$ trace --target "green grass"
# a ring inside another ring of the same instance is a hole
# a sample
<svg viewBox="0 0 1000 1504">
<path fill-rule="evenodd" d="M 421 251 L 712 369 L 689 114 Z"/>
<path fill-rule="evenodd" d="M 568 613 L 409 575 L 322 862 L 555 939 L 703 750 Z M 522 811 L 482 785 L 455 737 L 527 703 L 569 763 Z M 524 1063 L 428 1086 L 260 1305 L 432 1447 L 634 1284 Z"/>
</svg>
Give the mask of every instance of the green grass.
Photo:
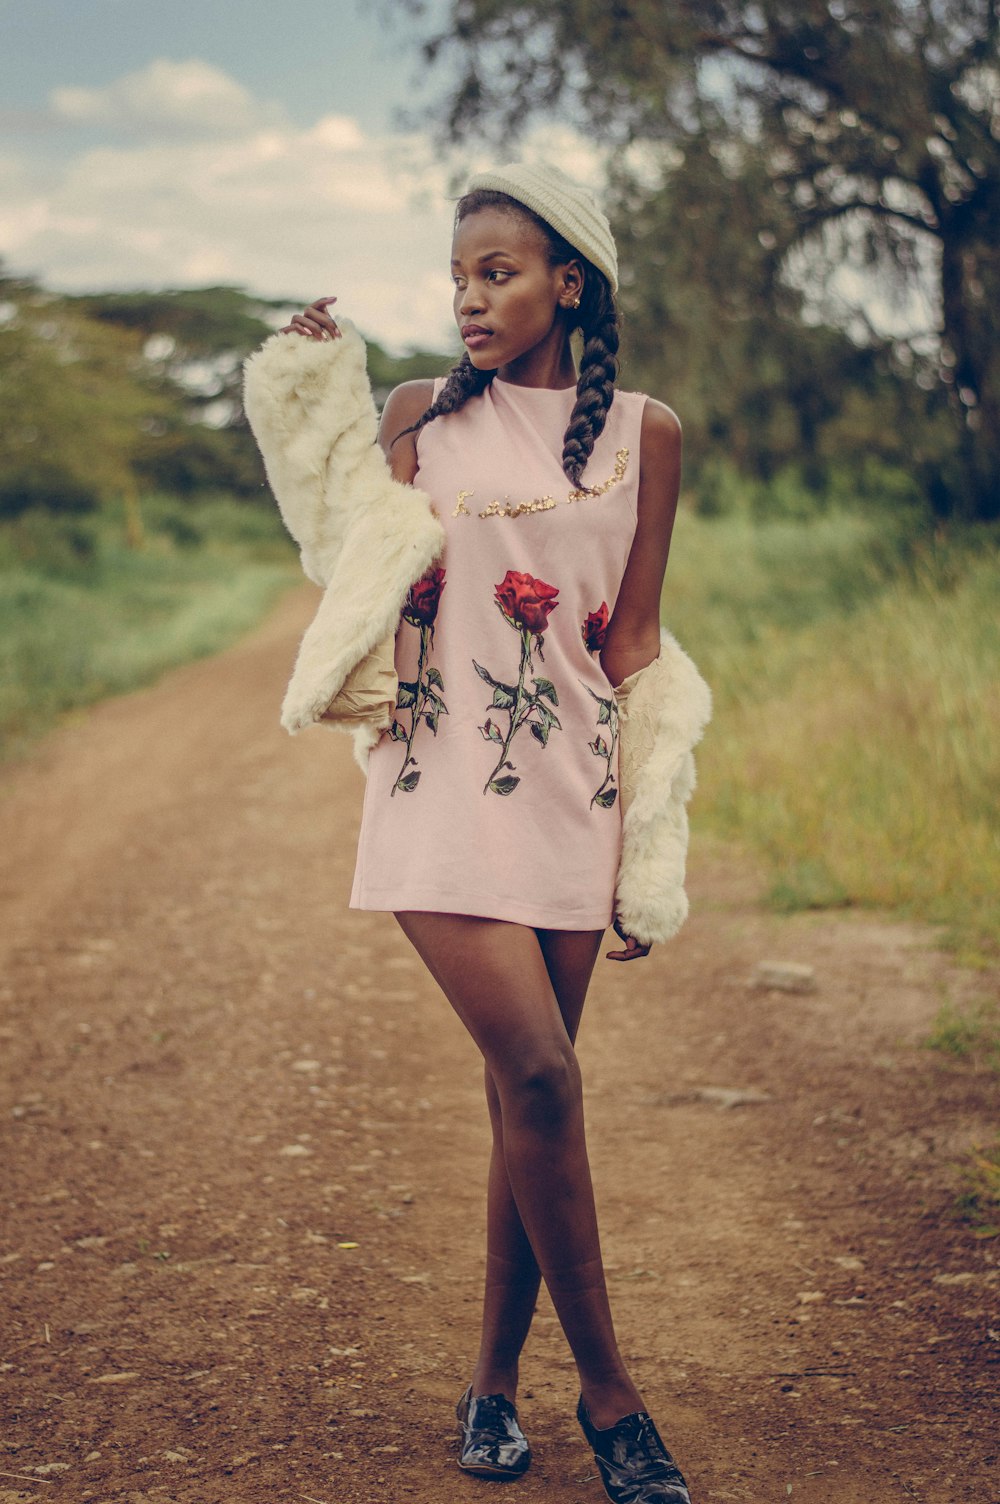
<svg viewBox="0 0 1000 1504">
<path fill-rule="evenodd" d="M 137 551 L 125 547 L 123 519 L 108 512 L 70 519 L 36 511 L 0 528 L 0 759 L 17 755 L 63 711 L 145 684 L 171 666 L 217 651 L 255 623 L 278 592 L 297 577 L 297 563 L 273 510 L 221 498 L 196 504 L 152 497 L 143 503 L 145 546 Z"/>
<path fill-rule="evenodd" d="M 990 1146 L 974 1146 L 962 1168 L 963 1190 L 956 1200 L 956 1212 L 960 1219 L 970 1224 L 976 1236 L 983 1238 L 1000 1237 L 1000 1135 Z"/>
<path fill-rule="evenodd" d="M 834 512 L 806 521 L 752 521 L 741 515 L 709 520 L 686 512 L 680 518 L 664 596 L 664 618 L 695 658 L 715 692 L 715 716 L 700 753 L 694 824 L 758 851 L 771 875 L 771 901 L 781 909 L 858 905 L 878 906 L 939 924 L 969 959 L 989 960 L 1000 945 L 1000 825 L 1000 741 L 994 731 L 1000 720 L 1000 578 L 995 531 L 947 538 L 893 528 L 886 517 Z"/>
<path fill-rule="evenodd" d="M 926 1042 L 927 1047 L 963 1060 L 1000 1066 L 1000 1004 L 990 998 L 978 998 L 960 1008 L 948 1001 L 941 1008 Z"/>
</svg>

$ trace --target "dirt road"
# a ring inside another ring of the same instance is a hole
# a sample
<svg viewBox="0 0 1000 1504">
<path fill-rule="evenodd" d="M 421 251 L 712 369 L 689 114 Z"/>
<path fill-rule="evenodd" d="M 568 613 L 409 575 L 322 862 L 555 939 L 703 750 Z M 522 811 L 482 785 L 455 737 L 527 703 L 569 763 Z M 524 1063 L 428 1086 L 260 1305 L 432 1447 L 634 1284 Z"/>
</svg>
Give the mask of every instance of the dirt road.
<svg viewBox="0 0 1000 1504">
<path fill-rule="evenodd" d="M 290 741 L 276 726 L 277 705 L 311 592 L 288 597 L 259 632 L 225 655 L 175 672 L 152 689 L 102 706 L 57 732 L 5 780 L 0 807 L 0 1047 L 4 1085 L 0 1504 L 42 1500 L 144 1504 L 369 1504 L 496 1499 L 497 1485 L 466 1478 L 454 1466 L 453 1408 L 475 1354 L 487 1136 L 476 1054 L 390 917 L 346 911 L 362 784 L 345 739 L 318 731 Z M 944 997 L 988 982 L 958 975 L 919 930 L 871 916 L 777 918 L 761 910 L 754 875 L 725 852 L 695 844 L 691 920 L 674 944 L 627 968 L 600 961 L 581 1040 L 593 1157 L 618 1326 L 649 1404 L 690 1479 L 694 1501 L 997 1504 L 1000 1248 L 951 1216 L 961 1159 L 992 1132 L 997 1080 L 920 1047 Z M 574 1419 L 574 1373 L 545 1300 L 522 1369 L 521 1414 L 536 1451 L 532 1471 L 503 1498 L 584 1504 L 604 1498 Z M 816 990 L 798 995 L 748 986 L 755 965 L 771 959 L 814 966 Z"/>
</svg>

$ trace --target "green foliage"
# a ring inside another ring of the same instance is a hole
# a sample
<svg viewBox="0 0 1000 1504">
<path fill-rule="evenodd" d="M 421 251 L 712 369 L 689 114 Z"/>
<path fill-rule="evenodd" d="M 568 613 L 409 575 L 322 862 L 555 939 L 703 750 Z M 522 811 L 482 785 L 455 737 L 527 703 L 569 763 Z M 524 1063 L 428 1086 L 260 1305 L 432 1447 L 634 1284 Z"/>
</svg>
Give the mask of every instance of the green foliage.
<svg viewBox="0 0 1000 1504">
<path fill-rule="evenodd" d="M 15 755 L 61 712 L 137 686 L 173 665 L 217 650 L 254 623 L 273 596 L 298 576 L 293 554 L 275 513 L 242 505 L 224 497 L 206 500 L 196 509 L 169 497 L 145 499 L 146 546 L 141 552 L 124 546 L 122 518 L 111 506 L 82 518 L 63 518 L 35 508 L 0 528 L 0 758 Z"/>
<path fill-rule="evenodd" d="M 133 484 L 132 463 L 143 426 L 161 420 L 168 402 L 146 378 L 138 345 L 130 335 L 96 324 L 66 302 L 29 286 L 6 300 L 11 313 L 0 327 L 0 405 L 5 415 L 0 434 L 0 515 L 15 515 L 33 504 L 74 511 L 130 491 Z M 11 291 L 0 282 L 0 299 Z"/>
<path fill-rule="evenodd" d="M 995 1000 L 981 998 L 959 1008 L 949 1001 L 942 1005 L 926 1043 L 927 1047 L 961 1059 L 982 1059 L 1000 1067 L 1000 1007 Z"/>
<path fill-rule="evenodd" d="M 196 287 L 175 292 L 91 293 L 76 299 L 57 296 L 27 279 L 0 276 L 0 395 L 6 422 L 0 426 L 0 521 L 42 506 L 52 513 L 78 513 L 131 498 L 130 538 L 136 545 L 142 536 L 134 499 L 138 489 L 172 493 L 193 500 L 218 491 L 270 503 L 262 464 L 241 407 L 242 360 L 274 331 L 274 309 L 288 306 L 258 298 L 236 287 Z M 423 351 L 394 357 L 373 343 L 370 347 L 370 374 L 377 400 L 399 382 L 443 370 L 448 358 Z"/>
<path fill-rule="evenodd" d="M 125 329 L 147 338 L 157 336 L 173 342 L 173 349 L 163 348 L 163 361 L 249 354 L 273 330 L 266 313 L 284 306 L 282 302 L 257 298 L 234 286 L 219 286 L 156 292 L 141 291 L 84 295 L 72 300 L 79 309 L 94 320 Z"/>
<path fill-rule="evenodd" d="M 156 431 L 144 434 L 135 450 L 135 471 L 139 482 L 156 490 L 196 498 L 203 492 L 227 491 L 232 495 L 271 504 L 270 492 L 266 490 L 263 465 L 249 430 L 245 426 L 216 429 L 180 416 L 169 423 L 158 426 Z"/>
<path fill-rule="evenodd" d="M 699 754 L 694 824 L 744 843 L 759 853 L 770 876 L 772 902 L 784 909 L 846 904 L 882 906 L 949 927 L 949 941 L 996 954 L 1000 939 L 996 894 L 1000 889 L 1000 849 L 996 837 L 996 810 L 1000 802 L 1000 748 L 992 728 L 1000 722 L 1000 577 L 991 533 L 914 531 L 904 516 L 834 510 L 810 520 L 752 520 L 745 510 L 710 520 L 683 509 L 664 591 L 664 619 L 692 651 L 714 692 L 715 715 Z"/>
<path fill-rule="evenodd" d="M 288 308 L 230 287 L 60 297 L 33 282 L 0 275 L 0 398 L 5 416 L 0 429 L 0 522 L 40 506 L 52 513 L 75 513 L 130 502 L 129 537 L 134 546 L 142 540 L 135 497 L 140 489 L 172 493 L 196 502 L 205 493 L 221 492 L 270 504 L 260 457 L 241 411 L 242 359 L 273 332 L 274 310 Z M 447 357 L 418 351 L 397 359 L 372 343 L 369 362 L 377 400 L 400 381 L 445 368 Z"/>
<path fill-rule="evenodd" d="M 989 1146 L 974 1146 L 962 1170 L 965 1189 L 958 1198 L 956 1207 L 959 1217 L 972 1225 L 976 1235 L 982 1238 L 1000 1237 L 1000 1136 Z"/>
</svg>

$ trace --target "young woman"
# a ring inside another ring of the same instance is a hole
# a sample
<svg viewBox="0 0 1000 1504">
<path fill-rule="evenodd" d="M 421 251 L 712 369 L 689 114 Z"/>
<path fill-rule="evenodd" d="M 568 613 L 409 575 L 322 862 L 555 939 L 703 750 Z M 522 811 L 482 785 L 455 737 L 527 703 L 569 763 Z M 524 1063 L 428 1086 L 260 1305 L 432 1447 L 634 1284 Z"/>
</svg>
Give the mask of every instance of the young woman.
<svg viewBox="0 0 1000 1504">
<path fill-rule="evenodd" d="M 603 933 L 612 920 L 623 945 L 606 953 L 616 963 L 636 961 L 650 951 L 614 914 L 622 829 L 618 758 L 619 686 L 639 675 L 661 654 L 660 597 L 678 494 L 682 437 L 676 415 L 661 403 L 615 389 L 617 257 L 610 227 L 590 193 L 552 167 L 516 165 L 475 177 L 457 207 L 451 266 L 455 315 L 466 353 L 444 380 L 407 382 L 390 394 L 378 437 L 395 480 L 427 493 L 444 531 L 444 551 L 407 593 L 393 649 L 398 687 L 389 724 L 368 753 L 365 803 L 351 906 L 392 911 L 483 1054 L 493 1145 L 488 1182 L 486 1278 L 481 1343 L 469 1386 L 459 1403 L 460 1467 L 485 1477 L 515 1478 L 528 1468 L 531 1453 L 515 1412 L 519 1360 L 543 1277 L 580 1373 L 578 1417 L 597 1460 L 609 1499 L 635 1504 L 690 1504 L 683 1477 L 660 1438 L 619 1352 L 608 1301 L 585 1141 L 580 1072 L 573 1045 Z M 282 330 L 322 342 L 342 336 L 322 297 Z M 579 372 L 570 339 L 577 330 L 583 339 Z"/>
</svg>

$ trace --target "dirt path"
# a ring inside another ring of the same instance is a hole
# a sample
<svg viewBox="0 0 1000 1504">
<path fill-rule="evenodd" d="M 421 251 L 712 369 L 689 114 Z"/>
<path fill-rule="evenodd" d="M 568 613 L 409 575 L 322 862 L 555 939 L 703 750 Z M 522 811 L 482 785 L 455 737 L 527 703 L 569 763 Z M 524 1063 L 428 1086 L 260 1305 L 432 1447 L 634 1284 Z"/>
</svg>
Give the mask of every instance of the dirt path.
<svg viewBox="0 0 1000 1504">
<path fill-rule="evenodd" d="M 370 1504 L 494 1499 L 498 1491 L 456 1470 L 451 1414 L 475 1349 L 487 1139 L 476 1055 L 389 916 L 347 912 L 361 781 L 343 738 L 314 732 L 290 742 L 276 727 L 276 706 L 311 593 L 289 596 L 260 631 L 227 654 L 172 674 L 151 690 L 104 705 L 52 736 L 6 782 L 0 807 L 0 1032 L 4 1085 L 0 1504 L 55 1500 L 157 1504 Z M 581 1042 L 592 1145 L 616 1315 L 639 1380 L 691 1482 L 695 1501 L 996 1504 L 1000 1336 L 998 1248 L 951 1218 L 960 1159 L 991 1134 L 997 1081 L 918 1047 L 945 996 L 969 985 L 917 930 L 869 917 L 776 918 L 761 911 L 753 876 L 702 845 L 693 853 L 693 917 L 675 944 L 628 968 L 600 962 Z M 523 1365 L 522 1414 L 537 1451 L 531 1474 L 503 1497 L 582 1504 L 604 1498 L 574 1420 L 574 1374 L 545 1301 Z M 802 996 L 748 987 L 754 966 L 772 958 L 815 966 L 817 990 Z"/>
</svg>

